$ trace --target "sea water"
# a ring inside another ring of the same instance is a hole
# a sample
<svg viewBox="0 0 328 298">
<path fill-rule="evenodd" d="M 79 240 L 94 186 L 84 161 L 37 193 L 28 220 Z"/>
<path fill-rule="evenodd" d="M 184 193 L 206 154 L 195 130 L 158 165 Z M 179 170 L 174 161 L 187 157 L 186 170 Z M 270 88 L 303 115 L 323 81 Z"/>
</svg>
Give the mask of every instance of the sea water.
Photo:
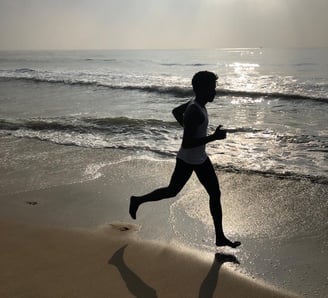
<svg viewBox="0 0 328 298">
<path fill-rule="evenodd" d="M 95 148 L 120 148 L 135 154 L 157 155 L 163 158 L 173 158 L 180 146 L 182 130 L 171 115 L 172 108 L 193 98 L 191 79 L 194 73 L 201 70 L 209 70 L 218 74 L 217 98 L 208 107 L 210 120 L 209 133 L 218 125 L 222 125 L 229 131 L 227 140 L 210 144 L 207 151 L 218 168 L 236 171 L 251 171 L 296 177 L 305 177 L 327 183 L 328 175 L 327 150 L 328 144 L 328 49 L 252 49 L 180 50 L 68 51 L 0 52 L 0 134 L 24 138 L 33 138 L 61 144 Z"/>
<path fill-rule="evenodd" d="M 326 295 L 328 285 L 324 269 L 328 246 L 327 229 L 328 141 L 328 49 L 254 49 L 168 50 L 48 51 L 22 51 L 0 52 L 0 138 L 1 184 L 12 184 L 11 189 L 18 191 L 99 178 L 107 155 L 112 155 L 112 164 L 117 162 L 117 168 L 128 160 L 147 160 L 150 165 L 158 161 L 173 162 L 181 143 L 182 129 L 171 114 L 173 108 L 192 99 L 194 95 L 191 85 L 191 78 L 197 71 L 206 70 L 215 72 L 219 76 L 216 99 L 207 105 L 209 116 L 209 134 L 220 124 L 228 131 L 227 139 L 208 144 L 207 151 L 220 176 L 225 229 L 228 235 L 243 242 L 243 249 L 236 255 L 252 275 L 255 271 L 274 284 L 295 290 L 309 297 Z M 213 239 L 213 227 L 206 200 L 199 200 L 206 195 L 198 182 L 192 179 L 186 191 L 176 200 L 170 202 L 168 220 L 177 240 L 211 251 Z M 145 164 L 140 164 L 140 173 L 152 173 L 157 171 L 144 169 Z M 84 148 L 83 154 L 75 155 L 73 148 Z M 36 152 L 33 140 L 43 141 Z M 31 165 L 36 177 L 23 175 L 31 172 Z M 151 225 L 143 224 L 145 234 Z M 44 175 L 47 179 L 38 179 Z"/>
</svg>

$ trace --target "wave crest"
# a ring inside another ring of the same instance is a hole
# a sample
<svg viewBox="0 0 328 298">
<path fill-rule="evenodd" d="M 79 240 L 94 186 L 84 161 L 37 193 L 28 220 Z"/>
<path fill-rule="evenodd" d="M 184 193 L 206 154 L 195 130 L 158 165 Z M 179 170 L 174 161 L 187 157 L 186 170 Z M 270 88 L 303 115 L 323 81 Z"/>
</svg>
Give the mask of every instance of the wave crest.
<svg viewBox="0 0 328 298">
<path fill-rule="evenodd" d="M 42 131 L 48 130 L 57 131 L 70 131 L 83 133 L 86 132 L 100 132 L 102 131 L 110 133 L 118 130 L 120 131 L 127 130 L 125 131 L 138 130 L 148 130 L 155 129 L 168 130 L 172 128 L 177 128 L 178 124 L 175 122 L 169 122 L 153 119 L 134 119 L 125 117 L 109 118 L 73 118 L 67 117 L 65 118 L 46 118 L 22 119 L 12 120 L 0 119 L 0 130 L 6 130 L 13 131 L 21 129 L 26 129 Z"/>
<path fill-rule="evenodd" d="M 143 85 L 141 84 L 119 84 L 121 80 L 117 81 L 114 75 L 114 81 L 110 78 L 100 75 L 88 75 L 82 76 L 72 73 L 73 74 L 50 73 L 45 71 L 43 72 L 28 68 L 21 68 L 14 71 L 0 71 L 0 78 L 4 80 L 21 80 L 39 83 L 57 84 L 88 86 L 102 87 L 106 88 L 137 91 L 162 94 L 182 98 L 195 96 L 191 87 L 175 86 L 161 86 L 154 84 Z M 292 100 L 310 100 L 323 103 L 328 103 L 328 98 L 309 96 L 304 94 L 273 92 L 249 91 L 222 89 L 218 89 L 216 93 L 220 96 L 250 98 L 254 99 L 259 98 L 265 99 Z"/>
</svg>

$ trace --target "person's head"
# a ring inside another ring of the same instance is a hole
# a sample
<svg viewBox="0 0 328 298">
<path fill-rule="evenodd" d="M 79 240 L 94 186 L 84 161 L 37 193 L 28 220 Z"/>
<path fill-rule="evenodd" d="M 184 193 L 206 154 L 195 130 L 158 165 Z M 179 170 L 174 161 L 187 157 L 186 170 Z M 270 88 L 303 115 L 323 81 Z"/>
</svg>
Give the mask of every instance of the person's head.
<svg viewBox="0 0 328 298">
<path fill-rule="evenodd" d="M 197 98 L 211 102 L 212 102 L 216 94 L 215 87 L 216 89 L 216 83 L 218 79 L 218 77 L 215 73 L 207 71 L 200 71 L 195 74 L 192 79 L 192 86 Z"/>
</svg>

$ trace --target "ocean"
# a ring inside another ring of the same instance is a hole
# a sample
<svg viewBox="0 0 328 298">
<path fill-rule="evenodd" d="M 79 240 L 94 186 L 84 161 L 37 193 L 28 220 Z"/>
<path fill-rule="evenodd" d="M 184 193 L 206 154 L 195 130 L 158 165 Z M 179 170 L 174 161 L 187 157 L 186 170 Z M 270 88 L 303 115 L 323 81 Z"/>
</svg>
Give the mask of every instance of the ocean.
<svg viewBox="0 0 328 298">
<path fill-rule="evenodd" d="M 53 186 L 96 180 L 102 175 L 101 170 L 106 166 L 105 157 L 111 155 L 111 165 L 133 160 L 145 160 L 151 164 L 157 161 L 172 164 L 181 142 L 182 130 L 171 114 L 173 108 L 194 98 L 190 78 L 200 70 L 213 71 L 219 76 L 216 99 L 207 105 L 209 116 L 209 134 L 220 124 L 228 131 L 227 139 L 207 144 L 207 151 L 216 169 L 222 174 L 223 200 L 227 197 L 230 201 L 223 204 L 228 232 L 246 243 L 248 250 L 240 255 L 241 260 L 249 264 L 247 271 L 291 290 L 300 290 L 304 296 L 324 296 L 328 288 L 327 271 L 312 264 L 316 260 L 327 260 L 328 121 L 328 49 L 301 49 L 233 48 L 205 50 L 129 50 L 39 51 L 0 51 L 0 152 L 1 172 L 0 185 L 2 194 L 16 193 Z M 211 219 L 208 213 L 208 204 L 187 196 L 171 203 L 168 218 L 173 227 L 173 233 L 178 240 L 188 239 L 204 249 L 210 249 L 208 243 L 213 234 Z M 287 251 L 297 256 L 297 260 L 283 259 L 272 272 L 271 253 L 281 256 Z M 311 249 L 311 261 L 302 264 L 302 253 L 296 253 L 291 242 L 305 250 Z M 270 245 L 277 246 L 259 254 L 258 240 L 263 244 L 264 239 L 270 239 Z M 267 261 L 266 273 L 260 273 L 256 263 L 259 258 Z M 249 191 L 248 195 L 232 193 L 229 197 L 229 191 L 240 188 Z M 85 151 L 72 162 L 73 150 L 79 148 Z M 198 235 L 188 235 L 191 224 L 198 228 Z M 146 177 L 159 174 L 152 170 L 142 169 Z M 297 273 L 295 278 L 286 277 L 291 266 Z M 182 218 L 187 218 L 188 226 L 176 223 Z M 235 218 L 244 215 L 239 223 Z M 280 275 L 284 275 L 287 280 L 281 281 Z M 284 250 L 276 245 L 284 243 Z M 279 264 L 286 271 L 278 270 Z M 250 237 L 255 241 L 247 244 Z"/>
<path fill-rule="evenodd" d="M 208 106 L 210 121 L 209 132 L 220 124 L 229 131 L 227 140 L 210 144 L 207 150 L 217 168 L 240 172 L 247 171 L 273 175 L 285 175 L 297 178 L 305 177 L 315 181 L 328 182 L 328 165 L 327 161 L 328 135 L 327 117 L 328 113 L 328 49 L 275 50 L 271 49 L 219 49 L 215 50 L 166 50 L 78 51 L 0 52 L 0 134 L 23 138 L 35 138 L 49 142 L 93 148 L 118 148 L 126 150 L 133 154 L 140 154 L 165 158 L 173 158 L 179 148 L 181 137 L 181 129 L 172 116 L 171 111 L 174 107 L 192 98 L 191 79 L 194 73 L 204 69 L 217 73 L 219 77 L 216 101 Z"/>
</svg>

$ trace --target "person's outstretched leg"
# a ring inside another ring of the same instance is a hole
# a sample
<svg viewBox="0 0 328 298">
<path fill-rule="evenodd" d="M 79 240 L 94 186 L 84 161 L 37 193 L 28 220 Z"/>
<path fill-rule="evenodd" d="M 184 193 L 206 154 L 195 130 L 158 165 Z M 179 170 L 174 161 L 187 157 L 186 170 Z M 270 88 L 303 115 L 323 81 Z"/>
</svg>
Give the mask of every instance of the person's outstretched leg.
<svg viewBox="0 0 328 298">
<path fill-rule="evenodd" d="M 136 219 L 136 214 L 139 207 L 142 203 L 153 201 L 158 201 L 163 199 L 170 198 L 175 196 L 179 193 L 186 183 L 190 177 L 193 171 L 192 167 L 183 161 L 177 158 L 174 171 L 172 175 L 170 183 L 167 187 L 157 189 L 152 192 L 142 196 L 136 197 L 138 196 L 131 196 L 130 201 L 130 205 L 129 210 L 130 216 L 134 219 Z"/>
<path fill-rule="evenodd" d="M 201 165 L 197 165 L 195 168 L 195 171 L 199 180 L 205 188 L 208 193 L 210 198 L 209 200 L 210 210 L 213 220 L 215 229 L 216 237 L 216 246 L 229 246 L 235 248 L 241 244 L 239 241 L 233 242 L 231 241 L 224 235 L 222 223 L 222 209 L 220 200 L 221 194 L 219 186 L 219 182 L 212 164 L 209 158 Z"/>
</svg>

